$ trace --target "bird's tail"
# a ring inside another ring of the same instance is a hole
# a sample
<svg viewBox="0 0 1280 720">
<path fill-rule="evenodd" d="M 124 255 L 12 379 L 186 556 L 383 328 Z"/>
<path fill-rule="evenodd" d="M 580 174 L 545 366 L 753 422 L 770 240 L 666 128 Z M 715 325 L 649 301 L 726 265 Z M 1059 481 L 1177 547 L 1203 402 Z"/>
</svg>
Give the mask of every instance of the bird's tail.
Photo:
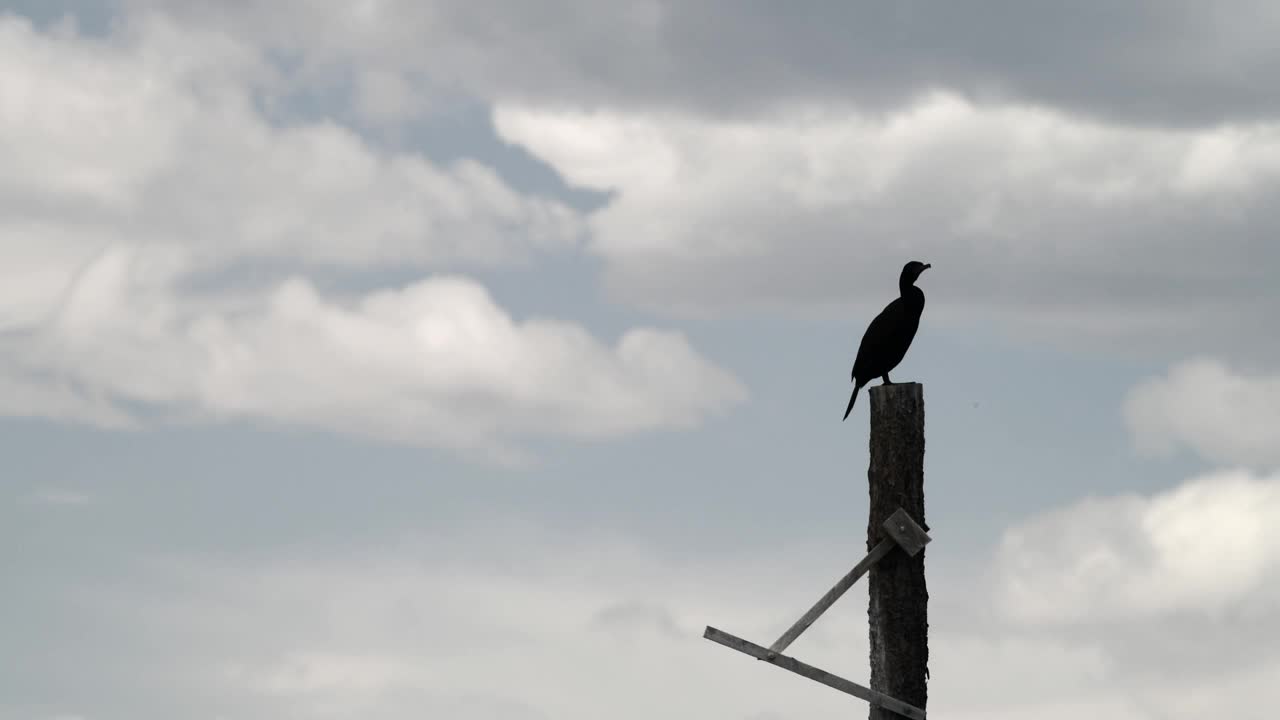
<svg viewBox="0 0 1280 720">
<path fill-rule="evenodd" d="M 846 420 L 852 409 L 855 403 L 857 395 L 862 385 L 860 384 L 855 384 L 854 388 L 849 401 L 846 411 L 842 420 Z"/>
</svg>

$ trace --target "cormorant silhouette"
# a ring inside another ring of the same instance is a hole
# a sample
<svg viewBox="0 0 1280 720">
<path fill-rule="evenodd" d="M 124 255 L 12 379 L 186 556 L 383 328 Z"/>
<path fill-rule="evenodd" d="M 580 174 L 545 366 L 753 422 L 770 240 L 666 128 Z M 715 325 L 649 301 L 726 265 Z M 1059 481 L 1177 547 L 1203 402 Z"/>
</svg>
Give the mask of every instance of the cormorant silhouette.
<svg viewBox="0 0 1280 720">
<path fill-rule="evenodd" d="M 892 384 L 888 375 L 903 359 L 914 338 L 925 303 L 925 295 L 914 283 L 921 273 L 932 265 L 912 260 L 904 266 L 899 279 L 900 296 L 888 304 L 871 322 L 863 337 L 851 372 L 854 388 L 843 419 L 847 418 L 853 407 L 859 390 L 871 380 L 880 376 L 885 384 Z"/>
</svg>

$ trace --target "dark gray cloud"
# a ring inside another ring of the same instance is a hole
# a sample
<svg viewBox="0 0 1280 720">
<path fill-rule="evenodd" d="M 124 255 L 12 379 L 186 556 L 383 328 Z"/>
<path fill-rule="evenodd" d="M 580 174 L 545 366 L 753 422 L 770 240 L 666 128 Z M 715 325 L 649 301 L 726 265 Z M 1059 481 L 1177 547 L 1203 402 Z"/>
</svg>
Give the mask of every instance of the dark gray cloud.
<svg viewBox="0 0 1280 720">
<path fill-rule="evenodd" d="M 1026 100 L 1102 116 L 1157 125 L 1212 121 L 1268 114 L 1280 105 L 1267 80 L 1280 65 L 1280 56 L 1259 21 L 1275 12 L 1269 4 L 1250 2 L 1209 5 L 1204 3 L 1147 1 L 1054 3 L 991 0 L 951 3 L 913 1 L 893 3 L 831 1 L 794 6 L 753 0 L 749 2 L 671 3 L 661 39 L 690 86 L 703 89 L 703 97 L 747 104 L 760 97 L 834 97 L 872 105 L 894 105 L 920 92 L 944 87 L 974 96 Z"/>
<path fill-rule="evenodd" d="M 233 23 L 279 47 L 314 52 L 320 57 L 357 56 L 421 73 L 434 88 L 451 87 L 493 98 L 623 107 L 683 107 L 713 114 L 763 110 L 796 100 L 853 103 L 866 108 L 889 108 L 926 91 L 945 88 L 974 97 L 1028 100 L 1114 120 L 1162 126 L 1258 118 L 1280 109 L 1271 81 L 1280 65 L 1280 51 L 1272 40 L 1274 4 L 1251 0 L 1222 4 L 1146 1 L 1057 3 L 980 0 L 962 3 L 833 1 L 781 4 L 759 0 L 688 2 L 655 0 L 600 4 L 557 0 L 546 2 L 384 2 L 359 10 L 343 3 L 318 12 L 312 3 L 248 0 L 214 5 L 183 0 L 131 0 L 136 5 L 161 6 L 211 22 Z"/>
</svg>

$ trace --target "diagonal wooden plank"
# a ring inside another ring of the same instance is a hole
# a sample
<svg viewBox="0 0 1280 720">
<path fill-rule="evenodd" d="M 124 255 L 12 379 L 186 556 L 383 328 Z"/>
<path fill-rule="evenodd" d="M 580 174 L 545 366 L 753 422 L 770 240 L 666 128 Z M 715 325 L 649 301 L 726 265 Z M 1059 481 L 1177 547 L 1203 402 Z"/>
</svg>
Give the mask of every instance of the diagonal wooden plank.
<svg viewBox="0 0 1280 720">
<path fill-rule="evenodd" d="M 769 649 L 774 652 L 781 652 L 793 642 L 851 587 L 894 547 L 895 543 L 892 538 L 886 538 L 879 543 L 848 573 L 843 577 L 808 611 L 787 630 Z"/>
<path fill-rule="evenodd" d="M 864 700 L 874 705 L 888 709 L 912 720 L 927 720 L 925 711 L 889 696 L 794 659 L 780 654 L 707 625 L 703 637 L 751 656 Z"/>
</svg>

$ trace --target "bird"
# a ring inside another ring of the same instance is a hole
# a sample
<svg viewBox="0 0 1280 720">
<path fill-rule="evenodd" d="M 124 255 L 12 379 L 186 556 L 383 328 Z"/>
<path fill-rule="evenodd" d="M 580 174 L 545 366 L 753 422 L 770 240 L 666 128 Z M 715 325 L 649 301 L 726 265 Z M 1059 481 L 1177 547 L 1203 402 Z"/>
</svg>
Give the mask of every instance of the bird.
<svg viewBox="0 0 1280 720">
<path fill-rule="evenodd" d="M 888 304 L 872 321 L 863 335 L 850 375 L 854 386 L 844 417 L 848 417 L 855 403 L 859 390 L 874 378 L 881 377 L 885 385 L 892 384 L 889 374 L 903 359 L 914 338 L 925 303 L 925 295 L 914 283 L 923 272 L 932 265 L 912 260 L 903 267 L 899 280 L 900 296 Z"/>
</svg>

